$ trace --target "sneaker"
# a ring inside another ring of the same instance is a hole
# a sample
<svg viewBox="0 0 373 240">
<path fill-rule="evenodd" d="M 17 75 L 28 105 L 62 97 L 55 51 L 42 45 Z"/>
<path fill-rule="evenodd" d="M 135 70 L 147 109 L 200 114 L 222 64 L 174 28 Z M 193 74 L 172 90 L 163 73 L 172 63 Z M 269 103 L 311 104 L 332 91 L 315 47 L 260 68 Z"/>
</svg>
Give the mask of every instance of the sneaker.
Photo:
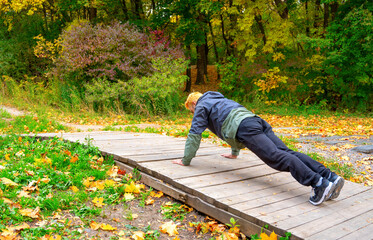
<svg viewBox="0 0 373 240">
<path fill-rule="evenodd" d="M 324 178 L 322 180 L 322 184 L 319 186 L 317 186 L 312 189 L 310 199 L 309 198 L 310 203 L 314 205 L 318 205 L 322 203 L 323 201 L 327 199 L 334 190 L 334 188 L 333 183 Z"/>
<path fill-rule="evenodd" d="M 335 190 L 331 191 L 330 195 L 329 195 L 327 200 L 332 199 L 334 199 L 338 197 L 342 188 L 344 185 L 344 179 L 333 172 L 331 172 L 331 174 L 328 180 L 333 183 L 334 189 Z"/>
</svg>

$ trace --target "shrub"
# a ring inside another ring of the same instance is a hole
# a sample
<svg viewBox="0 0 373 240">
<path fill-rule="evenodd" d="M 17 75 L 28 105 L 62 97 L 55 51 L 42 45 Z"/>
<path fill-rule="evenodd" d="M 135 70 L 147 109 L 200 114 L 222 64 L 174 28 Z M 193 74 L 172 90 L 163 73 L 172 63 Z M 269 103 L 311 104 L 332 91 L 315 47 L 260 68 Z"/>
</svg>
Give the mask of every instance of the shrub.
<svg viewBox="0 0 373 240">
<path fill-rule="evenodd" d="M 187 78 L 184 74 L 188 63 L 182 59 L 164 59 L 160 58 L 152 60 L 152 67 L 155 71 L 152 75 L 140 78 L 133 78 L 126 82 L 122 81 L 112 82 L 107 78 L 97 79 L 85 85 L 86 91 L 86 99 L 93 105 L 96 110 L 103 110 L 109 108 L 117 110 L 125 110 L 132 113 L 135 112 L 145 115 L 164 114 L 169 114 L 179 110 L 181 104 L 181 100 L 179 96 L 180 87 Z"/>
<path fill-rule="evenodd" d="M 93 25 L 87 22 L 82 22 L 72 25 L 63 32 L 61 36 L 62 41 L 61 43 L 63 51 L 55 61 L 55 67 L 51 73 L 61 79 L 67 77 L 73 81 L 89 81 L 93 79 L 107 78 L 111 81 L 116 82 L 119 80 L 126 81 L 136 77 L 140 78 L 146 76 L 150 76 L 155 70 L 152 66 L 152 59 L 163 57 L 178 58 L 183 57 L 181 49 L 176 47 L 171 47 L 168 41 L 161 41 L 157 38 L 151 38 L 147 35 L 128 23 L 122 24 L 118 22 L 114 22 L 110 25 Z"/>
</svg>

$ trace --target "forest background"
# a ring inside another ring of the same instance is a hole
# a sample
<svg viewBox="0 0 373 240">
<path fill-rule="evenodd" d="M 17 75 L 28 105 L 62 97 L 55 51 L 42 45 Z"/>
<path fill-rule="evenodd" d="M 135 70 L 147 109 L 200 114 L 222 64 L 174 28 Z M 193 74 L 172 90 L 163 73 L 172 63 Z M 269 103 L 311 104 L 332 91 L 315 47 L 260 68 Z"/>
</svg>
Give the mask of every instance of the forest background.
<svg viewBox="0 0 373 240">
<path fill-rule="evenodd" d="M 173 114 L 180 111 L 186 94 L 192 90 L 191 69 L 195 66 L 197 72 L 194 85 L 209 83 L 208 66 L 215 64 L 219 80 L 214 87 L 225 95 L 245 105 L 268 106 L 293 106 L 303 109 L 307 108 L 364 112 L 371 112 L 373 104 L 372 2 L 365 0 L 182 0 L 175 1 L 165 0 L 11 0 L 0 0 L 0 59 L 1 95 L 6 101 L 15 103 L 22 98 L 31 105 L 36 103 L 74 112 L 86 110 L 97 112 L 109 111 L 118 113 L 139 114 L 148 116 Z"/>
</svg>

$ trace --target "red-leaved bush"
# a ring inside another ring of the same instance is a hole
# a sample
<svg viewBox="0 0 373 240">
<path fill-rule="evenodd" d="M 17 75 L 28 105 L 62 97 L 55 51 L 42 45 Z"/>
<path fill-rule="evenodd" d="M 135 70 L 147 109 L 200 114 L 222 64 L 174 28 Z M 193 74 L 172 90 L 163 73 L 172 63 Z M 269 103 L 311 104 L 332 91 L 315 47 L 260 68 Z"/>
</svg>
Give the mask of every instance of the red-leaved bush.
<svg viewBox="0 0 373 240">
<path fill-rule="evenodd" d="M 93 79 L 105 77 L 115 82 L 119 80 L 124 81 L 137 77 L 138 78 L 151 75 L 155 70 L 152 66 L 152 60 L 162 58 L 173 59 L 184 58 L 181 48 L 171 46 L 169 41 L 160 31 L 150 31 L 150 35 L 140 32 L 135 26 L 125 23 L 114 22 L 109 25 L 104 25 L 100 24 L 95 26 L 86 21 L 81 23 L 72 25 L 66 30 L 61 35 L 63 51 L 55 61 L 55 66 L 51 73 L 60 79 L 68 78 L 74 76 L 74 81 L 89 81 Z"/>
</svg>

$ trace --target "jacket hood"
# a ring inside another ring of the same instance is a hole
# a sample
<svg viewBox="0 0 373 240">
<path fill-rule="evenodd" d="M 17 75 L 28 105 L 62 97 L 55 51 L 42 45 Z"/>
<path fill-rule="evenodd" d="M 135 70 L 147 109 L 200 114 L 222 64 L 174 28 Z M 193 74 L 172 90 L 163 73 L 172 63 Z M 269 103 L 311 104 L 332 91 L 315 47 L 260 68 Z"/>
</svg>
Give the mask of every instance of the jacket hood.
<svg viewBox="0 0 373 240">
<path fill-rule="evenodd" d="M 203 98 L 215 99 L 224 98 L 224 95 L 219 92 L 211 91 L 207 91 L 209 92 L 204 93 L 199 99 L 197 102 L 198 104 L 198 101 L 205 99 Z"/>
</svg>

